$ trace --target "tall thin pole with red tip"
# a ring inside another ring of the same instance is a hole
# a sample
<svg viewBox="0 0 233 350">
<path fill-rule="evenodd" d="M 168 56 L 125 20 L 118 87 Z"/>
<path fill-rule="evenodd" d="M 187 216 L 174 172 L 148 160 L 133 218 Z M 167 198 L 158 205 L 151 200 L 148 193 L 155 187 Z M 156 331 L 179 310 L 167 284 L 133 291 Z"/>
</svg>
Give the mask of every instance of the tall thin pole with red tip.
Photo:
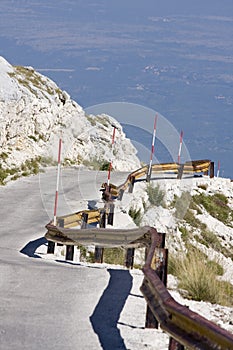
<svg viewBox="0 0 233 350">
<path fill-rule="evenodd" d="M 107 186 L 111 185 L 110 184 L 110 179 L 112 167 L 112 163 L 113 153 L 112 155 L 112 157 L 109 164 L 108 175 Z M 112 152 L 113 152 L 113 146 L 115 141 L 115 137 L 116 127 L 114 127 L 112 137 Z"/>
<path fill-rule="evenodd" d="M 179 148 L 178 155 L 178 164 L 180 164 L 181 154 L 183 139 L 183 132 L 181 129 L 180 138 Z"/>
<path fill-rule="evenodd" d="M 158 115 L 156 114 L 154 121 L 154 125 L 152 141 L 151 151 L 150 160 L 148 168 L 147 177 L 146 181 L 149 182 L 151 177 L 152 166 L 152 162 L 154 153 L 154 147 L 156 134 L 156 130 Z"/>
<path fill-rule="evenodd" d="M 56 191 L 55 195 L 54 212 L 54 218 L 53 223 L 55 227 L 56 225 L 57 210 L 58 200 L 59 182 L 60 178 L 61 164 L 61 152 L 62 140 L 60 137 L 59 141 L 58 156 L 57 174 L 57 178 Z"/>
</svg>

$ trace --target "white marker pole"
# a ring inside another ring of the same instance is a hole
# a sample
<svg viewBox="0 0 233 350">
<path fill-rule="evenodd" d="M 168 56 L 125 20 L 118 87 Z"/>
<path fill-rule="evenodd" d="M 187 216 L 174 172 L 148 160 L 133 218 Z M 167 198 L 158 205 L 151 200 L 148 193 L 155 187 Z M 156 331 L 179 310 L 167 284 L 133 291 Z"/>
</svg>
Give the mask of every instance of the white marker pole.
<svg viewBox="0 0 233 350">
<path fill-rule="evenodd" d="M 220 161 L 218 159 L 218 164 L 217 177 L 219 177 L 220 169 Z"/>
<path fill-rule="evenodd" d="M 111 158 L 108 171 L 108 176 L 107 185 L 109 188 L 110 182 L 110 176 L 112 168 L 112 160 Z M 113 147 L 115 140 L 115 136 L 116 128 L 115 126 L 113 130 L 112 141 L 112 151 L 113 153 Z M 113 158 L 113 154 L 112 153 L 112 158 Z"/>
<path fill-rule="evenodd" d="M 180 141 L 178 155 L 178 164 L 180 164 L 181 154 L 182 145 L 183 139 L 183 131 L 181 131 L 180 136 Z"/>
<path fill-rule="evenodd" d="M 61 164 L 61 149 L 62 141 L 60 137 L 59 141 L 58 158 L 57 174 L 57 178 L 56 191 L 55 195 L 54 212 L 54 219 L 53 223 L 55 227 L 56 225 L 57 208 L 58 201 L 58 197 L 59 183 L 60 176 Z"/>
<path fill-rule="evenodd" d="M 157 113 L 154 120 L 154 125 L 152 141 L 151 151 L 149 167 L 148 166 L 147 181 L 149 181 L 150 180 L 152 165 L 153 156 L 154 152 L 154 148 L 156 133 L 156 128 L 158 116 Z"/>
</svg>

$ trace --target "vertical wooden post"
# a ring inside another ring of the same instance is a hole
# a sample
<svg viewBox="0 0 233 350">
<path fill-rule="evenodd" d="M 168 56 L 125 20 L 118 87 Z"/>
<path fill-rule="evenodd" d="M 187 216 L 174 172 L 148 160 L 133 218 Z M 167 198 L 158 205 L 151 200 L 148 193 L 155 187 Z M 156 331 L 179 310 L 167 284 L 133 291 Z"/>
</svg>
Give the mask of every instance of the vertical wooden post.
<svg viewBox="0 0 233 350">
<path fill-rule="evenodd" d="M 86 212 L 82 213 L 82 216 L 81 229 L 86 229 L 87 227 L 88 217 L 88 213 L 84 213 Z"/>
<path fill-rule="evenodd" d="M 123 197 L 124 191 L 123 189 L 120 189 L 119 194 L 117 200 L 121 201 Z"/>
<path fill-rule="evenodd" d="M 66 254 L 65 259 L 67 260 L 71 260 L 71 261 L 73 260 L 74 252 L 74 246 L 70 245 L 66 245 Z M 58 226 L 60 227 L 64 227 L 64 219 L 58 219 Z M 63 244 L 59 244 L 57 245 L 61 245 Z"/>
<path fill-rule="evenodd" d="M 94 258 L 96 263 L 102 263 L 103 261 L 103 248 L 95 247 Z"/>
<path fill-rule="evenodd" d="M 47 254 L 54 254 L 56 245 L 55 242 L 49 241 L 48 242 Z M 58 219 L 58 226 L 60 227 L 64 227 L 64 219 Z M 58 247 L 60 245 L 62 245 L 64 244 L 57 243 Z"/>
<path fill-rule="evenodd" d="M 184 167 L 184 164 L 180 164 L 178 170 L 177 179 L 182 179 Z"/>
<path fill-rule="evenodd" d="M 114 212 L 114 203 L 110 203 L 109 206 L 109 211 L 107 221 L 108 224 L 113 226 Z"/>
<path fill-rule="evenodd" d="M 64 227 L 64 219 L 60 219 L 59 217 L 58 222 L 58 226 L 60 227 Z M 58 247 L 59 246 L 63 246 L 63 244 L 61 243 L 56 243 Z"/>
<path fill-rule="evenodd" d="M 146 177 L 146 182 L 150 183 L 152 170 L 152 166 L 148 166 L 148 171 Z"/>
<path fill-rule="evenodd" d="M 168 254 L 168 249 L 162 248 L 158 248 L 158 263 L 157 265 L 156 272 L 158 276 L 165 286 L 166 286 L 167 282 L 167 272 Z"/>
<path fill-rule="evenodd" d="M 125 261 L 125 266 L 128 268 L 133 268 L 134 260 L 134 256 L 135 248 L 128 248 L 127 250 L 126 248 Z"/>
<path fill-rule="evenodd" d="M 132 176 L 130 180 L 128 191 L 129 193 L 133 193 L 133 190 L 135 181 L 135 177 Z"/>
<path fill-rule="evenodd" d="M 55 248 L 55 242 L 49 241 L 48 240 L 47 254 L 54 254 Z"/>
<path fill-rule="evenodd" d="M 66 245 L 66 255 L 65 259 L 68 260 L 73 261 L 74 251 L 74 246 L 72 245 Z"/>
<path fill-rule="evenodd" d="M 103 261 L 103 253 L 104 249 L 99 247 L 95 247 L 94 258 L 95 256 L 95 262 L 98 263 L 102 263 Z M 105 210 L 101 210 L 100 212 L 100 216 L 99 227 L 101 228 L 105 228 L 106 226 L 106 212 Z"/>
<path fill-rule="evenodd" d="M 160 262 L 159 266 L 156 268 L 156 272 L 161 280 L 166 286 L 167 280 L 167 264 L 168 250 L 163 248 L 165 247 L 165 240 L 166 234 L 164 233 L 160 233 L 162 236 L 160 247 L 158 247 L 163 255 L 163 257 Z M 158 322 L 157 320 L 150 309 L 148 305 L 147 304 L 146 317 L 145 328 L 153 328 L 158 329 Z"/>
<path fill-rule="evenodd" d="M 105 228 L 106 226 L 106 213 L 105 209 L 104 209 L 100 211 L 100 216 L 99 227 L 101 228 Z"/>
<path fill-rule="evenodd" d="M 209 174 L 210 178 L 214 178 L 214 162 L 212 162 L 210 163 Z"/>
</svg>

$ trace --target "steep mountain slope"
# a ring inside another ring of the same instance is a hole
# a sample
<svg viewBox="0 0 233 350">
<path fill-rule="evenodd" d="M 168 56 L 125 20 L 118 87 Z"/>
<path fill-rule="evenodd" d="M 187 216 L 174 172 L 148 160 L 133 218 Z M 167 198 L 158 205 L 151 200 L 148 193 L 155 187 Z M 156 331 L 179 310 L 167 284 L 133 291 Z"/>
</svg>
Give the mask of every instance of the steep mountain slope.
<svg viewBox="0 0 233 350">
<path fill-rule="evenodd" d="M 51 163 L 57 156 L 58 140 L 61 136 L 63 143 L 63 160 L 70 164 L 84 164 L 99 167 L 112 158 L 111 140 L 114 125 L 117 129 L 114 150 L 114 158 L 113 169 L 118 170 L 129 170 L 139 166 L 140 162 L 136 156 L 136 150 L 125 136 L 119 123 L 111 117 L 106 115 L 97 116 L 85 115 L 85 111 L 52 81 L 46 77 L 38 73 L 32 67 L 11 66 L 4 58 L 0 56 L 0 166 L 2 170 L 2 183 L 4 178 L 3 170 L 8 171 L 8 176 L 28 171 L 31 167 L 35 172 L 39 162 Z"/>
<path fill-rule="evenodd" d="M 166 240 L 169 249 L 169 253 L 178 257 L 185 253 L 189 252 L 193 247 L 207 256 L 211 260 L 217 261 L 223 268 L 221 277 L 233 284 L 233 183 L 230 179 L 218 178 L 209 178 L 208 176 L 184 178 L 182 180 L 162 178 L 155 179 L 150 185 L 138 182 L 125 211 L 134 213 L 134 221 L 140 225 L 149 225 L 155 227 L 158 231 L 167 233 Z"/>
</svg>

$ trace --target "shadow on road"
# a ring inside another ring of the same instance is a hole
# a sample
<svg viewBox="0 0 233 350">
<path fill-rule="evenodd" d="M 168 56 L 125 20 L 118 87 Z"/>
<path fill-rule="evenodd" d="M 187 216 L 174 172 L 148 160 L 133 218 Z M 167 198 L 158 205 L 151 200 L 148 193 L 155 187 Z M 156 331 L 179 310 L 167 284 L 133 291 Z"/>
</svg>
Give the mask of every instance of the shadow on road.
<svg viewBox="0 0 233 350">
<path fill-rule="evenodd" d="M 30 257 L 37 258 L 42 258 L 39 255 L 35 254 L 35 252 L 39 246 L 40 246 L 47 243 L 47 240 L 43 237 L 40 238 L 33 241 L 31 241 L 24 246 L 19 252 Z"/>
<path fill-rule="evenodd" d="M 132 277 L 128 270 L 116 270 L 108 269 L 110 276 L 109 282 L 100 299 L 90 319 L 93 328 L 98 337 L 102 347 L 105 350 L 113 349 L 115 350 L 126 349 L 125 345 L 117 325 L 122 310 L 132 287 Z"/>
</svg>

